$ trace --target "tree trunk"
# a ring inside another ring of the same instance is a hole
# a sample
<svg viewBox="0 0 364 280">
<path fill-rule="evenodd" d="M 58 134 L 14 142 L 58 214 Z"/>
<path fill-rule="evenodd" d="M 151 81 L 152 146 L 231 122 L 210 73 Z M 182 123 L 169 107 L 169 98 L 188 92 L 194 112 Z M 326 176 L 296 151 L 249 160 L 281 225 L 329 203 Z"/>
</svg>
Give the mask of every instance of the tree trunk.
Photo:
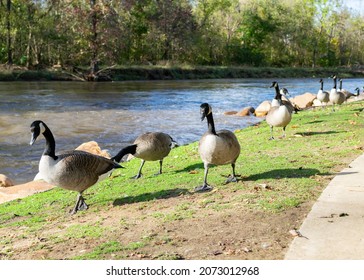
<svg viewBox="0 0 364 280">
<path fill-rule="evenodd" d="M 96 0 L 90 0 L 91 10 L 91 30 L 92 34 L 91 39 L 91 53 L 92 51 L 91 57 L 90 70 L 90 74 L 89 76 L 91 80 L 97 79 L 96 78 L 97 72 L 99 71 L 98 64 L 98 45 L 97 41 L 98 37 L 97 28 L 98 21 L 97 16 L 96 4 Z"/>
<path fill-rule="evenodd" d="M 7 63 L 10 67 L 13 63 L 12 56 L 12 50 L 11 31 L 11 24 L 10 20 L 11 8 L 11 0 L 7 0 L 6 20 L 7 32 L 7 52 L 8 58 Z"/>
</svg>

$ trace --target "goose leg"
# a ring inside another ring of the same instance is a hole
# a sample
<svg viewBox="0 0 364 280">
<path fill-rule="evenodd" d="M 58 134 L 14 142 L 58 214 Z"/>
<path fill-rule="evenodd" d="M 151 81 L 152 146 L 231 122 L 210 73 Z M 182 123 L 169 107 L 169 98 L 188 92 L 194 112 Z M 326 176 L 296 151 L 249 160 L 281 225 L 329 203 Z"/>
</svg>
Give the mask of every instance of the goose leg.
<svg viewBox="0 0 364 280">
<path fill-rule="evenodd" d="M 195 192 L 204 192 L 212 190 L 212 188 L 209 184 L 208 186 L 207 179 L 209 165 L 208 163 L 204 163 L 204 181 L 203 185 L 195 188 Z"/>
<path fill-rule="evenodd" d="M 282 138 L 285 138 L 286 136 L 286 135 L 285 131 L 286 127 L 283 127 L 283 133 Z"/>
<path fill-rule="evenodd" d="M 273 140 L 274 139 L 273 134 L 273 126 L 270 126 L 271 136 L 269 139 L 269 140 Z"/>
<path fill-rule="evenodd" d="M 160 160 L 159 163 L 160 165 L 159 172 L 154 175 L 158 175 L 162 174 L 162 168 L 163 160 Z"/>
<path fill-rule="evenodd" d="M 142 160 L 141 165 L 139 169 L 138 173 L 135 177 L 134 175 L 134 179 L 137 179 L 141 177 L 142 173 L 141 172 L 145 162 L 145 160 Z"/>
<path fill-rule="evenodd" d="M 230 175 L 226 182 L 227 183 L 233 182 L 237 182 L 237 180 L 235 172 L 235 163 L 233 163 L 231 164 L 232 168 L 232 170 L 233 172 L 231 177 Z"/>
<path fill-rule="evenodd" d="M 70 212 L 71 216 L 72 215 L 76 213 L 78 212 L 76 211 L 86 210 L 88 209 L 88 205 L 86 204 L 81 192 L 80 192 L 77 198 L 77 199 L 76 203 L 74 207 Z"/>
</svg>

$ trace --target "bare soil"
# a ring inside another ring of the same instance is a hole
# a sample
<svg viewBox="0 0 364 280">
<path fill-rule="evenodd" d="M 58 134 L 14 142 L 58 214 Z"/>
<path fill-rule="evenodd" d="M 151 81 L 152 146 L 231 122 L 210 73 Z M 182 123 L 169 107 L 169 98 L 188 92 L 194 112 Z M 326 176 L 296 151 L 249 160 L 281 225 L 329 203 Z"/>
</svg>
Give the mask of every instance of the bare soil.
<svg viewBox="0 0 364 280">
<path fill-rule="evenodd" d="M 207 204 L 200 203 L 204 200 L 203 195 L 187 193 L 172 197 L 153 201 L 120 205 L 114 202 L 106 211 L 94 210 L 89 209 L 86 215 L 79 215 L 69 216 L 65 211 L 64 218 L 51 220 L 41 229 L 32 234 L 28 233 L 26 228 L 21 227 L 15 232 L 4 228 L 0 229 L 0 235 L 6 240 L 17 240 L 11 244 L 5 245 L 11 252 L 11 259 L 70 259 L 91 252 L 97 247 L 107 242 L 114 241 L 124 244 L 136 244 L 142 240 L 144 244 L 140 248 L 124 250 L 105 254 L 103 259 L 184 259 L 188 260 L 203 259 L 218 259 L 222 260 L 233 259 L 257 259 L 276 260 L 282 259 L 293 238 L 289 231 L 299 227 L 312 205 L 304 204 L 299 207 L 276 213 L 247 209 L 246 205 L 237 203 L 224 209 L 214 209 Z M 67 237 L 67 230 L 71 225 L 94 224 L 100 227 L 109 229 L 96 238 L 88 236 L 77 238 Z M 182 201 L 189 205 L 196 205 L 196 210 L 191 217 L 186 218 L 167 220 L 156 217 L 156 213 L 162 214 L 167 213 L 177 205 L 181 205 Z M 238 193 L 223 188 L 216 190 L 224 201 L 228 202 Z M 9 258 L 1 255 L 0 258 Z"/>
</svg>

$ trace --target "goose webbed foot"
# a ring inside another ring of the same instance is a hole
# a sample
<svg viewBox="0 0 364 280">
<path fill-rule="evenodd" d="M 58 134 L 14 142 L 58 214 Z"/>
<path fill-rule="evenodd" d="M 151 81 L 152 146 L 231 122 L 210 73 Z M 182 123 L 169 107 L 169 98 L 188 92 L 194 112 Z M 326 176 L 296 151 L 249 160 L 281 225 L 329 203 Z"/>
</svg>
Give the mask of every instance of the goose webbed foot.
<svg viewBox="0 0 364 280">
<path fill-rule="evenodd" d="M 139 173 L 138 174 L 132 177 L 132 179 L 138 179 L 142 177 L 142 175 L 143 174 Z"/>
<path fill-rule="evenodd" d="M 70 211 L 71 216 L 72 215 L 75 214 L 79 211 L 86 210 L 88 209 L 88 206 L 85 201 L 81 194 L 79 194 L 77 201 L 74 208 Z"/>
<path fill-rule="evenodd" d="M 238 178 L 237 180 L 236 176 L 232 176 L 230 175 L 227 179 L 225 183 L 227 184 L 228 183 L 234 182 L 238 182 Z"/>
<path fill-rule="evenodd" d="M 213 188 L 213 187 L 207 184 L 203 184 L 202 186 L 199 186 L 194 189 L 195 192 L 207 192 L 212 190 Z"/>
<path fill-rule="evenodd" d="M 274 137 L 272 136 L 267 140 L 274 140 Z"/>
</svg>

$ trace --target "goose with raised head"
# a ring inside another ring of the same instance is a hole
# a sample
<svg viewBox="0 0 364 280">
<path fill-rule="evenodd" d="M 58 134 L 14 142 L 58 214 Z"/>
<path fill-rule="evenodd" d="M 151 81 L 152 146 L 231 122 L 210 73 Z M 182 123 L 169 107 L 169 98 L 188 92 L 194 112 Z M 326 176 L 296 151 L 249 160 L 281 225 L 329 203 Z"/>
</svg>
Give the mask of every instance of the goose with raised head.
<svg viewBox="0 0 364 280">
<path fill-rule="evenodd" d="M 271 136 L 269 140 L 270 140 L 274 139 L 273 134 L 273 127 L 282 127 L 283 129 L 283 133 L 282 137 L 285 137 L 285 132 L 286 126 L 290 123 L 292 116 L 292 112 L 288 107 L 288 106 L 283 104 L 282 100 L 282 96 L 280 92 L 278 83 L 275 80 L 270 87 L 274 87 L 276 93 L 275 98 L 277 101 L 277 105 L 271 107 L 267 114 L 266 119 L 267 122 L 270 127 L 271 132 Z"/>
<path fill-rule="evenodd" d="M 159 160 L 159 172 L 155 175 L 162 174 L 162 169 L 163 159 L 168 156 L 172 148 L 178 145 L 171 136 L 165 133 L 161 132 L 147 132 L 137 137 L 133 144 L 128 146 L 124 148 L 115 156 L 110 159 L 120 162 L 125 155 L 130 154 L 137 158 L 141 158 L 141 165 L 139 169 L 138 174 L 133 178 L 137 179 L 142 176 L 142 169 L 146 161 L 155 161 Z"/>
<path fill-rule="evenodd" d="M 71 151 L 56 155 L 55 150 L 56 145 L 54 137 L 51 131 L 43 121 L 37 120 L 31 124 L 30 129 L 32 134 L 30 144 L 32 146 L 40 134 L 43 134 L 46 141 L 45 149 L 41 157 L 39 164 L 39 172 L 35 178 L 35 180 L 42 179 L 48 183 L 68 190 L 75 191 L 79 193 L 75 206 L 70 213 L 73 214 L 80 210 L 84 210 L 89 209 L 82 195 L 84 191 L 96 183 L 101 175 L 106 173 L 116 168 L 122 168 L 122 166 L 110 159 L 82 151 Z"/>
<path fill-rule="evenodd" d="M 349 91 L 345 89 L 344 90 L 342 85 L 343 83 L 343 79 L 340 79 L 339 82 L 339 91 L 343 93 L 344 93 L 345 97 L 345 101 L 351 97 L 354 96 L 356 96 L 356 94 Z"/>
<path fill-rule="evenodd" d="M 323 90 L 323 83 L 324 85 L 323 79 L 320 79 L 320 88 L 317 94 L 317 98 L 321 103 L 322 105 L 325 104 L 325 107 L 329 101 L 329 92 Z"/>
<path fill-rule="evenodd" d="M 337 76 L 335 75 L 331 78 L 333 78 L 334 83 L 333 87 L 330 92 L 329 97 L 330 102 L 333 104 L 332 111 L 335 111 L 335 104 L 340 105 L 346 100 L 345 95 L 343 92 L 337 90 Z"/>
<path fill-rule="evenodd" d="M 216 131 L 211 107 L 207 102 L 200 105 L 201 121 L 207 118 L 208 129 L 200 139 L 198 149 L 200 157 L 204 164 L 204 180 L 203 185 L 195 188 L 196 192 L 208 191 L 213 188 L 207 183 L 208 170 L 210 165 L 220 165 L 231 164 L 232 168 L 232 175 L 227 180 L 227 182 L 236 182 L 237 180 L 235 172 L 235 163 L 240 154 L 240 145 L 234 133 L 228 130 L 222 130 Z"/>
<path fill-rule="evenodd" d="M 295 104 L 290 101 L 289 98 L 290 95 L 288 89 L 286 88 L 282 88 L 279 90 L 282 98 L 281 97 L 282 104 L 286 106 L 288 106 L 287 107 L 291 113 L 298 113 L 298 111 L 300 111 Z M 277 106 L 279 106 L 279 104 L 278 100 L 274 98 L 271 103 L 272 107 Z M 283 99 L 284 96 L 285 99 Z"/>
</svg>

